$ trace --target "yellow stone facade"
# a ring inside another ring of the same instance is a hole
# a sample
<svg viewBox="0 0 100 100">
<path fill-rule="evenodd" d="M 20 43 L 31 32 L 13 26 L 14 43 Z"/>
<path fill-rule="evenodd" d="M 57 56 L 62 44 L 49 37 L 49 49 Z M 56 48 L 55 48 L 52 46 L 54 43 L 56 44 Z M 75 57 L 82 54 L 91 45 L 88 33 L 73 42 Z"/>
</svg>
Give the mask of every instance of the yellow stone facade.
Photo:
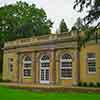
<svg viewBox="0 0 100 100">
<path fill-rule="evenodd" d="M 100 42 L 99 40 L 97 44 L 95 40 L 91 40 L 91 41 L 87 43 L 85 47 L 82 47 L 80 54 L 80 81 L 83 82 L 88 82 L 86 83 L 92 82 L 97 83 L 95 82 L 100 82 Z M 91 52 L 96 54 L 96 73 L 88 73 L 88 69 L 87 64 L 86 62 L 87 62 L 86 59 L 87 61 L 87 57 L 86 54 L 90 52 L 91 54 Z"/>
<path fill-rule="evenodd" d="M 99 82 L 100 80 L 100 41 L 97 43 L 95 43 L 95 40 L 86 44 L 84 48 L 83 46 L 80 51 L 76 48 L 78 48 L 77 36 L 76 34 L 72 35 L 74 34 L 67 35 L 69 34 L 53 34 L 46 36 L 34 37 L 23 39 L 18 39 L 14 41 L 10 41 L 6 43 L 5 43 L 4 47 L 3 66 L 3 80 L 11 80 L 12 82 L 23 83 L 37 84 L 56 85 L 61 85 L 65 86 L 70 85 L 77 85 L 78 82 Z M 61 79 L 60 76 L 60 59 L 63 54 L 69 54 L 72 58 L 72 78 L 70 79 Z M 45 54 L 49 56 L 50 60 L 49 71 L 49 78 L 48 83 L 41 83 L 40 80 L 41 75 L 40 74 L 40 58 Z M 92 52 L 96 53 L 96 73 L 92 74 L 89 74 L 88 72 L 87 61 L 87 54 L 88 52 Z M 30 77 L 26 77 L 26 79 L 23 75 L 23 60 L 25 56 L 30 56 L 32 59 L 31 73 L 32 73 Z M 13 58 L 13 71 L 11 72 L 9 72 L 9 63 L 8 59 L 11 58 Z"/>
</svg>

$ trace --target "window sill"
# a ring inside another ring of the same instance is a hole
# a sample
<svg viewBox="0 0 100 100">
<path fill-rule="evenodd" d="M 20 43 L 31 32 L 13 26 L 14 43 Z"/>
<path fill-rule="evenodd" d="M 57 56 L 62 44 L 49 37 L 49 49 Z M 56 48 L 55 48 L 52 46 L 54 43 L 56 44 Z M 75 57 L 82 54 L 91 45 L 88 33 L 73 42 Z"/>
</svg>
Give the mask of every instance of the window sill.
<svg viewBox="0 0 100 100">
<path fill-rule="evenodd" d="M 96 72 L 88 72 L 88 74 L 96 74 Z"/>
<path fill-rule="evenodd" d="M 33 77 L 24 77 L 24 79 L 31 79 Z"/>
<path fill-rule="evenodd" d="M 59 78 L 62 80 L 72 80 L 72 78 Z"/>
</svg>

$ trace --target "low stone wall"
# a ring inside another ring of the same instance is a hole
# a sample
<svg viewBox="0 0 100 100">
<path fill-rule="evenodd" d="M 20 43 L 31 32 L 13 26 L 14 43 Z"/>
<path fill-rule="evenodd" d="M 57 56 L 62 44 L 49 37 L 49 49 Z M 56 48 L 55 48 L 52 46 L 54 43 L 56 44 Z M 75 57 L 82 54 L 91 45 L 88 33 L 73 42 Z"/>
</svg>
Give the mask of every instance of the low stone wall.
<svg viewBox="0 0 100 100">
<path fill-rule="evenodd" d="M 56 86 L 42 85 L 38 85 L 28 84 L 24 84 L 10 83 L 0 83 L 0 86 L 11 87 L 9 88 L 19 89 L 23 89 L 33 91 L 40 91 L 53 92 L 75 92 L 88 93 L 100 93 L 100 88 L 88 87 L 70 87 Z"/>
</svg>

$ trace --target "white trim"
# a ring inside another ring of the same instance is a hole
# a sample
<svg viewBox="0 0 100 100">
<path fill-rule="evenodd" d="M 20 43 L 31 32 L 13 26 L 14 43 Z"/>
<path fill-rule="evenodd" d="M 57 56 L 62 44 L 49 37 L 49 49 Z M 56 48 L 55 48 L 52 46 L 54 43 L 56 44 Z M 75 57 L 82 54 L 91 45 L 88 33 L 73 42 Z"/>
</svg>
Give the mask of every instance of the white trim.
<svg viewBox="0 0 100 100">
<path fill-rule="evenodd" d="M 95 68 L 96 70 L 96 58 L 96 53 L 91 53 L 89 54 L 94 54 L 95 56 L 91 57 L 88 56 L 89 53 L 87 53 L 87 63 L 88 70 L 88 74 L 96 74 L 96 71 L 89 71 L 89 68 Z M 89 67 L 89 62 L 91 63 L 91 62 L 95 63 L 95 66 L 91 66 L 91 65 Z"/>
<path fill-rule="evenodd" d="M 31 61 L 23 61 L 24 64 L 31 64 L 33 62 Z"/>
<path fill-rule="evenodd" d="M 49 59 L 47 60 L 41 60 L 43 56 L 45 56 L 44 54 L 40 59 L 40 83 L 47 84 L 49 84 L 50 80 L 50 66 L 49 67 L 42 67 L 41 64 L 44 63 L 49 63 L 49 66 L 50 64 L 50 60 Z M 41 80 L 41 70 L 44 70 L 44 76 L 43 76 L 45 80 Z M 49 72 L 48 71 L 49 75 L 49 80 L 46 80 L 46 72 L 47 68 Z"/>
<path fill-rule="evenodd" d="M 49 84 L 50 82 L 49 81 L 41 80 L 40 79 L 40 83 Z"/>
<path fill-rule="evenodd" d="M 96 60 L 96 58 L 88 58 L 88 60 Z"/>
<path fill-rule="evenodd" d="M 72 64 L 72 59 L 70 58 L 66 59 L 62 59 L 62 57 L 61 55 L 60 62 L 60 79 L 68 79 L 68 80 L 73 78 L 71 77 L 62 77 L 61 72 L 62 69 L 72 69 L 72 65 L 71 67 L 62 67 L 62 62 L 71 62 Z"/>
<path fill-rule="evenodd" d="M 96 74 L 96 70 L 95 72 L 89 72 L 88 70 L 88 74 Z"/>
<path fill-rule="evenodd" d="M 31 59 L 31 61 L 25 61 L 25 58 L 28 57 L 29 57 L 29 56 L 25 56 L 23 59 L 23 76 L 24 80 L 26 78 L 32 78 L 32 62 L 32 58 L 30 57 Z M 24 76 L 24 72 L 25 68 L 26 70 L 30 70 L 30 74 L 31 72 L 30 76 Z M 31 66 L 29 67 L 25 67 L 24 68 L 25 64 L 31 64 Z"/>
<path fill-rule="evenodd" d="M 72 76 L 71 78 L 68 78 L 60 77 L 60 79 L 72 80 Z"/>
<path fill-rule="evenodd" d="M 51 61 L 47 60 L 43 60 L 45 61 L 41 60 L 39 61 L 42 63 L 49 63 Z"/>
<path fill-rule="evenodd" d="M 31 79 L 33 77 L 29 76 L 24 76 L 24 79 Z"/>
<path fill-rule="evenodd" d="M 60 67 L 60 69 L 73 69 L 70 67 Z"/>
<path fill-rule="evenodd" d="M 63 62 L 71 62 L 73 60 L 71 59 L 59 59 Z"/>
</svg>

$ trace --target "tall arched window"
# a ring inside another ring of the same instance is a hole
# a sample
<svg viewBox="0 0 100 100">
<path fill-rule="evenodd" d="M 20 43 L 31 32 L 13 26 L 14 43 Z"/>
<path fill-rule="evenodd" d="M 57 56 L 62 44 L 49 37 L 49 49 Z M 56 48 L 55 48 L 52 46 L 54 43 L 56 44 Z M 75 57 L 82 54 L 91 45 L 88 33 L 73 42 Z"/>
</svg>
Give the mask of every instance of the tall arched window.
<svg viewBox="0 0 100 100">
<path fill-rule="evenodd" d="M 72 79 L 72 57 L 68 54 L 63 54 L 65 55 L 61 56 L 60 61 L 60 78 L 63 79 Z"/>
<path fill-rule="evenodd" d="M 25 56 L 23 60 L 23 65 L 24 73 L 24 77 L 30 77 L 32 74 L 32 60 L 30 56 Z"/>
<path fill-rule="evenodd" d="M 47 55 L 45 55 L 41 57 L 40 60 L 40 83 L 48 83 L 49 81 L 49 69 L 50 63 L 49 56 Z"/>
</svg>

